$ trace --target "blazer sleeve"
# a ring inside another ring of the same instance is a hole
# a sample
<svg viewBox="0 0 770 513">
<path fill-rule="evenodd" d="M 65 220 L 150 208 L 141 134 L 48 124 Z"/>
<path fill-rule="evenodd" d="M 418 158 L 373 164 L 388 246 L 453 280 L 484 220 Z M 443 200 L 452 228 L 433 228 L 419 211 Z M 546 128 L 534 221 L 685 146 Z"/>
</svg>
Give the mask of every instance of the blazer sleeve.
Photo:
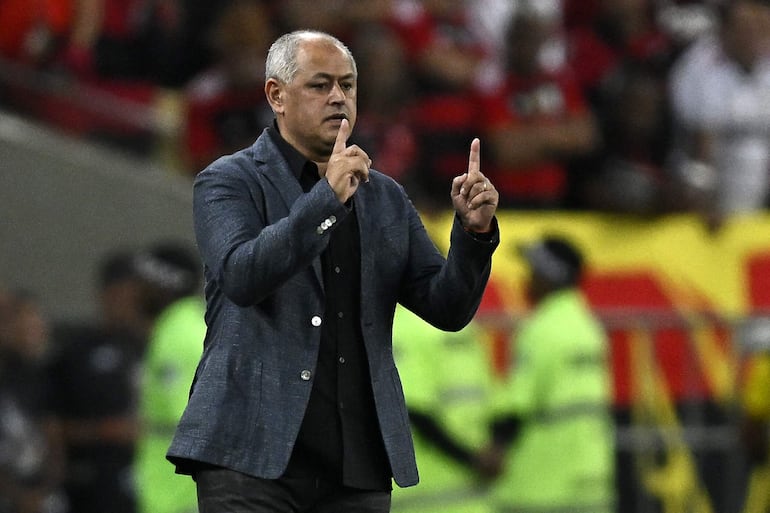
<svg viewBox="0 0 770 513">
<path fill-rule="evenodd" d="M 311 266 L 313 259 L 321 253 L 328 243 L 330 231 L 319 233 L 318 226 L 331 216 L 341 219 L 349 212 L 339 202 L 325 180 L 319 181 L 310 193 L 302 195 L 297 183 L 297 199 L 289 208 L 283 200 L 286 191 L 275 190 L 267 180 L 261 180 L 253 168 L 239 162 L 237 158 L 221 164 L 216 163 L 196 177 L 193 196 L 193 212 L 196 240 L 207 271 L 225 295 L 238 306 L 247 306 L 260 302 L 293 276 Z"/>
<path fill-rule="evenodd" d="M 400 296 L 400 302 L 431 324 L 440 329 L 448 331 L 458 331 L 470 322 L 478 308 L 491 271 L 491 257 L 499 242 L 499 234 L 496 218 L 494 221 L 493 230 L 488 240 L 480 240 L 464 230 L 457 214 L 455 216 L 450 237 L 450 247 L 447 257 L 426 256 L 437 252 L 415 210 L 410 213 L 410 263 Z"/>
</svg>

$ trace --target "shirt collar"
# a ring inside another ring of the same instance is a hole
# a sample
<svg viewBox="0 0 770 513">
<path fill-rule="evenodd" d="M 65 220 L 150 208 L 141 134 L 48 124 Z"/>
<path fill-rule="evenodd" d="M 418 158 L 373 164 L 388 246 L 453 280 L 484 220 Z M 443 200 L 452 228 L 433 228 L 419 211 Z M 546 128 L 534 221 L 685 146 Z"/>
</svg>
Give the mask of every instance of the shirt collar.
<svg viewBox="0 0 770 513">
<path fill-rule="evenodd" d="M 309 179 L 313 184 L 319 180 L 318 169 L 316 164 L 308 159 L 284 139 L 280 133 L 275 120 L 273 120 L 272 126 L 268 126 L 267 131 L 272 140 L 286 160 L 292 173 L 299 182 L 304 185 L 307 181 L 302 178 Z"/>
</svg>

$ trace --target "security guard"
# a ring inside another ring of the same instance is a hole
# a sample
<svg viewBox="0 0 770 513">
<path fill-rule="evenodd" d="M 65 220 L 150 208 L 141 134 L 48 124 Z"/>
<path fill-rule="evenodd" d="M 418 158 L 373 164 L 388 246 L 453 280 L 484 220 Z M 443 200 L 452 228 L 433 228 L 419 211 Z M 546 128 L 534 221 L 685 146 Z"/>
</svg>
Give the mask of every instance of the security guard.
<svg viewBox="0 0 770 513">
<path fill-rule="evenodd" d="M 137 258 L 136 267 L 145 285 L 145 298 L 146 308 L 155 321 L 149 341 L 141 384 L 140 415 L 143 430 L 138 445 L 136 463 L 137 490 L 140 513 L 194 513 L 198 511 L 195 483 L 186 476 L 177 475 L 165 457 L 176 426 L 187 403 L 190 385 L 201 354 L 206 328 L 204 320 L 205 305 L 199 290 L 201 265 L 189 248 L 176 242 L 159 244 Z"/>
<path fill-rule="evenodd" d="M 582 271 L 582 257 L 575 247 L 563 238 L 548 237 L 521 249 L 530 271 L 529 296 L 533 306 L 532 314 L 523 324 L 515 340 L 515 363 L 510 377 L 495 395 L 493 431 L 494 447 L 487 455 L 498 460 L 502 473 L 495 483 L 492 493 L 496 511 L 503 513 L 609 513 L 614 511 L 615 494 L 614 473 L 614 427 L 611 411 L 611 386 L 606 335 L 578 289 Z"/>
<path fill-rule="evenodd" d="M 456 333 L 440 331 L 399 305 L 396 311 L 393 333 L 394 355 L 402 381 L 414 439 L 420 482 L 414 487 L 393 489 L 392 498 L 392 513 L 490 513 L 485 475 L 478 465 L 477 453 L 488 444 L 488 421 L 492 377 L 482 331 L 475 323 Z"/>
</svg>

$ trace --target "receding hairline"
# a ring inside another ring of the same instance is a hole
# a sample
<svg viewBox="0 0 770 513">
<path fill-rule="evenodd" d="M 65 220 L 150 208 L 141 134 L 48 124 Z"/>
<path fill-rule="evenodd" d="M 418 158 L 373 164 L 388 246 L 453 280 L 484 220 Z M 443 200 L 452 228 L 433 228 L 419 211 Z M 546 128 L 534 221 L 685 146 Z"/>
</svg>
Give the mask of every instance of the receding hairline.
<svg viewBox="0 0 770 513">
<path fill-rule="evenodd" d="M 299 43 L 315 40 L 319 40 L 326 41 L 342 49 L 347 47 L 338 38 L 326 32 L 315 30 L 305 29 L 301 29 L 288 34 L 297 39 Z"/>
<path fill-rule="evenodd" d="M 281 81 L 292 81 L 297 69 L 297 58 L 299 53 L 303 48 L 305 44 L 320 41 L 331 45 L 338 49 L 350 62 L 353 75 L 357 77 L 357 65 L 350 49 L 340 40 L 331 34 L 321 31 L 309 29 L 300 29 L 283 35 L 274 41 L 268 52 L 266 60 L 265 80 L 275 79 Z"/>
<path fill-rule="evenodd" d="M 300 51 L 304 50 L 307 44 L 318 42 L 327 44 L 339 50 L 344 56 L 350 60 L 353 69 L 355 69 L 355 61 L 351 52 L 347 46 L 335 37 L 323 32 L 311 31 L 306 31 L 302 33 L 301 32 L 297 42 L 295 58 L 296 59 Z"/>
</svg>

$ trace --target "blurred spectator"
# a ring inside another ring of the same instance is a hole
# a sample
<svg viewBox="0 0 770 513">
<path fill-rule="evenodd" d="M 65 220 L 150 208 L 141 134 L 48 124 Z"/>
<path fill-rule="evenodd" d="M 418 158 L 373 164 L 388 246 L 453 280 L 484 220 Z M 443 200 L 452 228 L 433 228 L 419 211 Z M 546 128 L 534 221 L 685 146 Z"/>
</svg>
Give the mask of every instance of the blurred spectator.
<svg viewBox="0 0 770 513">
<path fill-rule="evenodd" d="M 392 32 L 382 25 L 376 24 L 366 26 L 357 32 L 350 45 L 357 58 L 358 68 L 358 114 L 355 131 L 350 140 L 350 144 L 357 144 L 366 150 L 377 169 L 398 180 L 411 192 L 413 188 L 410 183 L 414 178 L 418 150 L 412 115 L 414 86 L 406 61 L 404 49 Z"/>
<path fill-rule="evenodd" d="M 567 172 L 569 160 L 587 154 L 598 146 L 598 132 L 594 117 L 585 100 L 579 87 L 567 69 L 547 70 L 542 67 L 540 57 L 543 46 L 551 37 L 553 20 L 529 9 L 516 10 L 508 26 L 506 50 L 506 75 L 501 85 L 483 95 L 480 122 L 486 132 L 485 145 L 482 149 L 482 158 L 486 160 L 485 172 L 495 184 L 500 194 L 501 207 L 534 208 L 557 208 L 562 206 L 567 194 Z"/>
<path fill-rule="evenodd" d="M 214 65 L 194 78 L 186 88 L 185 97 L 184 149 L 182 153 L 187 174 L 195 174 L 221 155 L 228 154 L 252 144 L 266 126 L 270 125 L 273 115 L 265 96 L 264 87 L 264 57 L 274 37 L 271 13 L 263 2 L 254 0 L 233 0 L 224 10 L 212 30 L 210 39 L 215 55 Z"/>
<path fill-rule="evenodd" d="M 590 102 L 595 105 L 600 90 L 609 79 L 627 63 L 642 64 L 648 69 L 664 75 L 671 58 L 672 45 L 667 35 L 657 26 L 654 0 L 596 0 L 590 3 L 583 0 L 565 0 L 570 26 L 566 33 L 567 59 L 577 78 L 579 85 Z"/>
<path fill-rule="evenodd" d="M 530 279 L 527 290 L 532 306 L 531 316 L 523 323 L 515 338 L 515 363 L 508 380 L 500 386 L 493 409 L 493 431 L 494 445 L 487 455 L 499 464 L 502 472 L 492 487 L 492 499 L 498 511 L 568 511 L 574 513 L 612 513 L 615 507 L 614 452 L 614 421 L 612 415 L 612 387 L 607 338 L 601 325 L 590 309 L 579 288 L 583 272 L 583 257 L 577 248 L 563 237 L 547 236 L 520 249 L 528 267 Z"/>
<path fill-rule="evenodd" d="M 670 94 L 680 138 L 675 149 L 674 163 L 685 190 L 683 201 L 686 207 L 701 212 L 709 228 L 716 229 L 730 216 L 765 208 L 768 198 L 770 153 L 770 2 L 763 0 L 737 0 L 720 4 L 718 29 L 715 33 L 704 36 L 694 43 L 677 61 L 670 77 L 671 87 Z"/>
<path fill-rule="evenodd" d="M 714 28 L 715 18 L 714 6 L 721 0 L 665 0 L 656 2 L 657 20 L 658 24 L 671 40 L 675 53 L 686 47 L 693 41 Z"/>
<path fill-rule="evenodd" d="M 61 492 L 62 460 L 60 433 L 52 415 L 48 399 L 49 387 L 45 370 L 45 360 L 48 355 L 48 325 L 36 298 L 23 291 L 0 296 L 0 323 L 2 330 L 0 341 L 0 513 L 60 513 L 65 511 L 65 501 Z"/>
<path fill-rule="evenodd" d="M 35 66 L 46 66 L 58 52 L 68 36 L 72 20 L 73 4 L 74 0 L 45 0 L 31 3 L 27 0 L 0 0 L 0 56 L 17 62 Z"/>
<path fill-rule="evenodd" d="M 416 86 L 407 101 L 412 100 L 410 123 L 415 134 L 418 151 L 410 193 L 419 193 L 443 205 L 449 190 L 447 185 L 459 170 L 465 169 L 467 162 L 467 148 L 470 141 L 478 135 L 478 112 L 475 100 L 475 87 L 485 60 L 485 48 L 474 32 L 467 1 L 447 0 L 431 0 L 420 2 L 413 0 L 395 0 L 386 24 L 397 37 L 406 57 L 407 71 L 406 78 Z"/>
<path fill-rule="evenodd" d="M 393 489 L 393 513 L 421 512 L 452 513 L 491 513 L 487 495 L 488 477 L 477 455 L 489 442 L 488 416 L 491 397 L 492 371 L 483 333 L 478 325 L 472 323 L 460 332 L 445 332 L 434 328 L 414 314 L 399 305 L 396 311 L 393 329 L 393 350 L 403 385 L 414 441 L 420 479 L 418 486 Z"/>
<path fill-rule="evenodd" d="M 577 158 L 570 163 L 568 208 L 584 208 L 648 216 L 668 211 L 674 196 L 666 167 L 671 134 L 665 79 L 676 48 L 671 36 L 658 25 L 658 12 L 663 3 L 652 0 L 564 0 L 565 22 L 565 56 L 600 126 L 602 145 L 585 158 Z"/>
<path fill-rule="evenodd" d="M 227 2 L 221 3 L 202 2 L 194 0 L 74 0 L 74 17 L 72 33 L 66 50 L 62 56 L 63 63 L 80 76 L 94 75 L 103 79 L 114 79 L 128 81 L 146 81 L 162 87 L 178 88 L 209 63 L 202 38 L 212 19 Z"/>
<path fill-rule="evenodd" d="M 0 0 L 0 105 L 26 115 L 37 116 L 39 112 L 37 106 L 38 98 L 30 91 L 40 84 L 26 85 L 25 78 L 40 73 L 54 61 L 66 42 L 72 21 L 72 0 L 44 0 L 31 3 L 27 0 Z"/>
<path fill-rule="evenodd" d="M 464 0 L 427 0 L 420 2 L 412 0 L 394 0 L 388 23 L 399 35 L 410 59 L 410 65 L 420 86 L 420 92 L 447 91 L 461 90 L 473 86 L 478 78 L 478 71 L 485 50 L 471 29 L 468 2 Z"/>
<path fill-rule="evenodd" d="M 76 81 L 76 87 L 89 91 L 86 102 L 76 92 L 62 95 L 60 91 L 43 96 L 38 115 L 51 123 L 77 134 L 143 155 L 149 155 L 154 149 L 154 122 L 152 109 L 164 79 L 161 75 L 175 68 L 169 56 L 182 28 L 182 12 L 178 0 L 151 1 L 147 0 L 74 0 L 72 29 L 66 45 L 58 58 L 55 66 L 62 76 Z"/>
<path fill-rule="evenodd" d="M 55 330 L 55 348 L 49 370 L 53 387 L 52 401 L 63 428 L 66 457 L 66 490 L 71 513 L 135 513 L 136 501 L 132 478 L 133 463 L 138 426 L 137 416 L 138 378 L 147 335 L 148 320 L 140 309 L 139 282 L 133 267 L 133 254 L 127 251 L 116 251 L 104 255 L 99 267 L 97 288 L 99 317 L 94 321 L 64 323 Z"/>
<path fill-rule="evenodd" d="M 472 30 L 480 42 L 484 46 L 488 62 L 482 69 L 481 75 L 477 80 L 479 87 L 483 88 L 498 81 L 505 68 L 506 34 L 509 22 L 516 12 L 524 10 L 554 21 L 550 26 L 553 30 L 542 47 L 539 57 L 543 66 L 547 68 L 557 67 L 564 64 L 563 33 L 562 26 L 555 20 L 564 20 L 562 0 L 479 0 L 469 3 Z"/>
<path fill-rule="evenodd" d="M 649 216 L 665 213 L 674 209 L 676 199 L 667 165 L 672 135 L 670 110 L 665 81 L 655 72 L 642 65 L 628 63 L 616 71 L 611 79 L 604 84 L 599 93 L 595 112 L 600 125 L 603 145 L 591 155 L 572 164 L 570 175 L 570 197 L 567 206 L 571 208 L 587 208 L 600 211 Z"/>
<path fill-rule="evenodd" d="M 343 40 L 349 39 L 355 32 L 359 26 L 379 22 L 388 16 L 397 0 L 336 0 L 320 2 L 316 0 L 285 0 L 278 3 L 275 20 L 281 28 L 278 32 L 302 29 L 311 29 L 324 31 L 330 33 Z"/>
<path fill-rule="evenodd" d="M 200 44 L 210 21 L 223 3 L 194 0 L 68 0 L 68 29 L 51 55 L 48 73 L 24 78 L 27 95 L 19 94 L 21 104 L 35 116 L 74 135 L 85 137 L 145 156 L 152 156 L 165 137 L 177 130 L 178 113 L 168 105 L 175 105 L 173 94 L 207 63 L 208 54 Z"/>
<path fill-rule="evenodd" d="M 197 513 L 197 498 L 195 482 L 188 477 L 175 474 L 173 466 L 166 460 L 165 455 L 177 424 L 187 403 L 189 388 L 202 352 L 206 326 L 204 321 L 205 307 L 201 292 L 202 266 L 195 252 L 184 243 L 162 242 L 136 257 L 136 267 L 145 291 L 143 295 L 145 311 L 154 321 L 149 342 L 141 384 L 140 414 L 142 426 L 136 461 L 137 488 L 141 513 Z"/>
</svg>

